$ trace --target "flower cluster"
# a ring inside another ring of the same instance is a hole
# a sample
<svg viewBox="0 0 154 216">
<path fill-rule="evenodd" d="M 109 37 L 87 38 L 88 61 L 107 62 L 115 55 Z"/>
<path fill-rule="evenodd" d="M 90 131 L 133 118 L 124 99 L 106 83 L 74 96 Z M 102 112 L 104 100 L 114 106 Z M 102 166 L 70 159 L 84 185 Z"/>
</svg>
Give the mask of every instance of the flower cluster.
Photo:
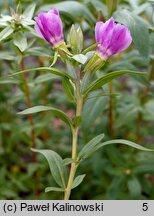
<svg viewBox="0 0 154 216">
<path fill-rule="evenodd" d="M 98 42 L 99 43 L 96 50 L 96 53 L 104 60 L 108 59 L 109 57 L 113 55 L 121 52 L 128 48 L 132 41 L 132 38 L 130 33 L 127 27 L 121 24 L 115 22 L 114 18 L 110 18 L 109 20 L 104 23 L 102 22 L 97 22 L 95 28 L 95 36 L 96 42 Z M 64 41 L 63 28 L 61 19 L 59 15 L 59 12 L 55 9 L 51 9 L 50 11 L 46 13 L 42 13 L 42 12 L 36 17 L 35 18 L 35 29 L 37 33 L 54 47 L 56 47 Z"/>
</svg>

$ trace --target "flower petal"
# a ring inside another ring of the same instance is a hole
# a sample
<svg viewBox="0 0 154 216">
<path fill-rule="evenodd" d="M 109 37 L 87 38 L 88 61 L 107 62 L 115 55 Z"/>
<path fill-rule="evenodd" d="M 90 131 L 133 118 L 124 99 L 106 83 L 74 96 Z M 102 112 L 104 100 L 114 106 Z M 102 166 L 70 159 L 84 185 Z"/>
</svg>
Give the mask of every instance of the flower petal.
<svg viewBox="0 0 154 216">
<path fill-rule="evenodd" d="M 61 21 L 58 10 L 54 9 L 51 9 L 49 12 L 45 13 L 39 13 L 39 14 L 35 19 L 36 22 L 34 27 L 37 33 L 46 40 L 52 45 L 54 46 L 63 41 L 64 40 L 63 31 L 62 21 Z"/>
<path fill-rule="evenodd" d="M 110 47 L 107 49 L 111 49 L 110 50 L 112 54 L 112 55 L 123 51 L 124 50 L 131 44 L 132 40 L 130 33 L 126 26 L 119 24 L 118 23 L 114 29 L 113 36 L 111 40 Z"/>
<path fill-rule="evenodd" d="M 104 41 L 109 40 L 112 36 L 114 25 L 117 25 L 114 23 L 114 19 L 112 17 L 107 21 L 105 23 L 101 22 L 96 23 L 95 32 L 96 42 L 104 43 Z"/>
</svg>

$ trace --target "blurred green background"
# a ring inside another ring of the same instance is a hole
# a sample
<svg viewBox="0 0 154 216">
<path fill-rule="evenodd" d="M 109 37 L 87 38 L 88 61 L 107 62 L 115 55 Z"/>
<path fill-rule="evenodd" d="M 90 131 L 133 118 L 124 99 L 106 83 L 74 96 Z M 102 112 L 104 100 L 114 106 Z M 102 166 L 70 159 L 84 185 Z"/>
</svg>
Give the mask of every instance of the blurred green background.
<svg viewBox="0 0 154 216">
<path fill-rule="evenodd" d="M 84 49 L 95 42 L 94 33 L 94 28 L 96 21 L 104 21 L 113 16 L 117 21 L 127 25 L 130 29 L 133 37 L 133 42 L 130 48 L 124 52 L 111 58 L 103 71 L 98 71 L 96 75 L 109 72 L 113 70 L 127 69 L 146 72 L 149 83 L 148 85 L 138 77 L 124 76 L 112 82 L 112 89 L 107 85 L 104 90 L 110 89 L 114 93 L 118 93 L 118 96 L 112 97 L 99 97 L 88 100 L 84 108 L 79 140 L 79 148 L 95 136 L 104 132 L 106 141 L 115 138 L 128 139 L 150 148 L 154 148 L 154 1 L 134 0 L 100 0 L 64 1 L 36 0 L 35 16 L 40 11 L 47 11 L 53 7 L 59 8 L 64 25 L 64 30 L 66 39 L 72 24 L 74 23 L 81 26 L 84 34 Z M 44 191 L 45 187 L 54 185 L 47 162 L 41 155 L 36 155 L 36 161 L 32 161 L 31 142 L 31 128 L 27 117 L 18 116 L 16 113 L 27 108 L 23 78 L 19 74 L 14 81 L 1 79 L 11 73 L 21 70 L 21 53 L 14 47 L 11 36 L 8 39 L 0 42 L 0 140 L 0 199 L 63 199 L 62 194 L 54 192 L 46 193 Z M 105 147 L 82 164 L 79 169 L 79 174 L 86 173 L 86 176 L 81 185 L 72 192 L 71 199 L 154 199 L 154 154 L 139 151 L 132 148 L 119 145 Z M 51 113 L 44 112 L 33 116 L 36 136 L 36 147 L 41 149 L 51 149 L 58 152 L 64 158 L 70 156 L 71 148 L 71 136 L 69 128 L 57 118 L 53 117 Z M 65 111 L 69 116 L 73 117 L 75 106 L 69 102 L 63 92 L 61 81 L 56 80 L 53 76 L 46 74 L 40 74 L 35 72 L 27 74 L 28 85 L 30 92 L 31 103 L 33 106 L 42 104 L 58 107 Z M 24 53 L 24 63 L 26 68 L 45 66 L 49 66 L 52 61 L 53 51 L 46 42 L 41 39 L 37 38 L 32 34 L 30 29 L 23 29 L 28 41 L 31 45 Z M 1 14 L 8 15 L 10 12 L 10 7 L 15 9 L 19 1 L 11 0 L 0 1 Z M 31 2 L 31 0 L 20 1 L 23 10 L 27 8 Z M 57 67 L 64 67 L 61 61 L 57 61 Z M 4 27 L 0 25 L 0 31 Z"/>
</svg>

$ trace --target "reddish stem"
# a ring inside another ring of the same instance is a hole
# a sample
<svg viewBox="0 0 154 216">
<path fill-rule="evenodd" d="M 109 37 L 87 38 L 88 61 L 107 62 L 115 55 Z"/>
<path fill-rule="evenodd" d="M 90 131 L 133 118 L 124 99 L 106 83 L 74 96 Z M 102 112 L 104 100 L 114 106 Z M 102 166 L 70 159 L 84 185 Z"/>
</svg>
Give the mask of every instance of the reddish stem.
<svg viewBox="0 0 154 216">
<path fill-rule="evenodd" d="M 31 100 L 30 97 L 30 91 L 29 87 L 27 83 L 27 77 L 26 73 L 22 73 L 23 78 L 24 82 L 24 87 L 26 98 L 27 108 L 31 108 L 32 106 Z M 32 144 L 31 147 L 34 148 L 36 147 L 36 139 L 34 127 L 33 116 L 34 115 L 30 114 L 29 113 L 28 118 L 31 128 L 31 140 Z M 39 194 L 39 173 L 37 172 L 33 175 L 35 175 L 36 185 L 35 195 L 38 196 Z M 26 68 L 25 69 L 24 59 L 22 59 L 20 64 L 21 68 L 21 70 L 25 70 Z M 36 155 L 33 151 L 32 153 L 32 162 L 35 163 L 36 161 Z"/>
<path fill-rule="evenodd" d="M 32 106 L 30 98 L 30 92 L 27 82 L 27 78 L 26 73 L 22 73 L 23 78 L 24 82 L 24 86 L 26 98 L 27 104 L 27 108 L 31 108 Z M 35 148 L 36 147 L 35 136 L 34 126 L 33 119 L 33 115 L 31 114 L 29 114 L 28 117 L 31 128 L 31 132 L 32 144 L 32 148 Z M 25 66 L 23 58 L 21 61 L 21 70 L 25 70 Z M 35 153 L 32 153 L 32 162 L 35 162 L 36 160 Z"/>
</svg>

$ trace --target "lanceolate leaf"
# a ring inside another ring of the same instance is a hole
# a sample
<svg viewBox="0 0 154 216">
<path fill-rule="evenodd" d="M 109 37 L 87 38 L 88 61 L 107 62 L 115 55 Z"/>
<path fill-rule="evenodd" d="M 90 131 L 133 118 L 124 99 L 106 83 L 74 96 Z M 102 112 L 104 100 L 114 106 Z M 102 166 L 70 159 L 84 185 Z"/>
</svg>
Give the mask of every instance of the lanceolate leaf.
<svg viewBox="0 0 154 216">
<path fill-rule="evenodd" d="M 90 144 L 85 145 L 85 146 L 81 151 L 79 154 L 79 160 L 81 160 L 85 159 L 95 152 L 102 147 L 107 146 L 105 145 L 116 144 L 122 144 L 130 146 L 140 150 L 147 151 L 154 151 L 154 149 L 149 149 L 135 143 L 127 140 L 119 139 L 115 139 L 117 140 L 112 140 L 101 143 L 100 142 L 100 141 L 96 143 L 94 144 L 96 145 L 89 145 Z M 84 148 L 87 148 L 88 145 L 88 147 L 89 148 L 85 150 Z"/>
<path fill-rule="evenodd" d="M 117 139 L 113 140 L 107 141 L 103 143 L 99 143 L 101 144 L 97 145 L 97 149 L 98 149 L 104 146 L 112 144 L 122 144 L 130 146 L 140 150 L 147 151 L 154 151 L 154 149 L 150 149 L 142 146 L 133 142 L 126 140 L 120 139 Z"/>
<path fill-rule="evenodd" d="M 36 5 L 37 4 L 33 3 L 31 4 L 27 7 L 23 13 L 23 14 L 26 18 L 29 17 L 27 18 L 32 19 Z"/>
<path fill-rule="evenodd" d="M 68 99 L 68 100 L 73 101 L 74 101 L 74 90 L 72 84 L 71 84 L 69 79 L 65 77 L 64 79 L 63 77 L 62 85 L 65 93 Z"/>
<path fill-rule="evenodd" d="M 36 113 L 44 111 L 51 111 L 54 115 L 58 117 L 71 127 L 72 127 L 72 122 L 70 118 L 62 111 L 58 109 L 52 107 L 40 105 L 41 106 L 36 106 L 23 110 L 25 111 L 18 112 L 18 114 L 23 115 L 33 114 Z"/>
<path fill-rule="evenodd" d="M 47 187 L 46 189 L 45 187 L 45 192 L 55 191 L 58 192 L 64 192 L 64 189 L 63 188 L 53 187 Z"/>
<path fill-rule="evenodd" d="M 0 33 L 0 41 L 4 40 L 5 39 L 12 34 L 14 30 L 9 26 L 7 26 L 7 27 L 3 29 Z"/>
<path fill-rule="evenodd" d="M 129 181 L 127 182 L 129 191 L 131 195 L 132 199 L 139 199 L 139 198 L 141 194 L 142 189 L 139 181 L 135 176 L 133 176 L 127 180 Z"/>
<path fill-rule="evenodd" d="M 86 97 L 88 93 L 89 93 L 94 90 L 101 88 L 101 87 L 109 82 L 114 79 L 122 75 L 127 74 L 136 75 L 143 76 L 143 75 L 145 76 L 146 74 L 142 72 L 131 71 L 127 70 L 120 70 L 122 71 L 117 71 L 111 72 L 99 78 L 92 83 L 90 85 L 83 93 L 84 97 Z"/>
<path fill-rule="evenodd" d="M 63 161 L 64 164 L 67 165 L 68 165 L 74 162 L 75 161 L 71 158 L 65 158 Z"/>
<path fill-rule="evenodd" d="M 21 52 L 24 52 L 26 50 L 27 46 L 27 39 L 23 32 L 19 31 L 21 32 L 17 32 L 13 34 L 13 42 L 16 47 L 18 47 Z"/>
<path fill-rule="evenodd" d="M 72 189 L 76 187 L 80 184 L 81 184 L 81 183 L 83 180 L 85 176 L 85 174 L 81 175 L 80 175 L 75 178 L 73 182 Z"/>
<path fill-rule="evenodd" d="M 63 189 L 67 188 L 66 187 L 67 179 L 67 171 L 65 166 L 64 166 L 62 158 L 55 152 L 51 150 L 44 150 L 32 149 L 32 151 L 40 153 L 44 155 L 47 160 L 49 164 L 50 169 L 53 177 L 57 184 Z"/>
<path fill-rule="evenodd" d="M 78 159 L 84 159 L 90 156 L 93 152 L 93 151 L 97 145 L 97 144 L 101 142 L 101 141 L 104 137 L 104 134 L 101 134 L 97 136 L 90 141 L 84 146 L 80 152 L 78 157 L 80 158 Z"/>
<path fill-rule="evenodd" d="M 58 70 L 58 69 L 51 67 L 52 68 L 46 67 L 42 67 L 38 68 L 34 68 L 21 71 L 11 74 L 10 76 L 12 76 L 28 72 L 40 71 L 44 72 L 48 72 L 56 75 L 62 77 L 69 77 L 67 78 L 72 79 L 69 75 L 64 72 Z"/>
<path fill-rule="evenodd" d="M 95 50 L 99 43 L 95 43 L 93 44 L 87 48 L 82 52 L 84 55 L 88 52 L 92 51 L 90 50 Z"/>
</svg>

